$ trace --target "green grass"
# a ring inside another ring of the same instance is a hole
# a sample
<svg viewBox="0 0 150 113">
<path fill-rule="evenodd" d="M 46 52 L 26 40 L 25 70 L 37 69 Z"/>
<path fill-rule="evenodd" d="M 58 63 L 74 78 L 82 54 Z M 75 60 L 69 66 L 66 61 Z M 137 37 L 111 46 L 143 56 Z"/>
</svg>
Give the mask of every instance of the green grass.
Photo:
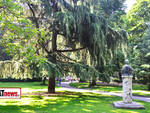
<svg viewBox="0 0 150 113">
<path fill-rule="evenodd" d="M 133 91 L 133 95 L 143 96 L 148 97 L 150 97 L 150 91 L 143 91 L 137 90 L 139 91 Z"/>
<path fill-rule="evenodd" d="M 44 91 L 48 89 L 47 88 L 48 86 L 47 85 L 45 86 L 39 85 L 42 83 L 40 82 L 0 82 L 0 87 L 18 87 L 22 88 L 22 92 L 24 92 L 22 93 L 29 92 Z M 46 85 L 47 83 L 48 84 L 48 81 L 46 81 Z M 58 86 L 57 88 L 59 88 Z"/>
<path fill-rule="evenodd" d="M 72 92 L 62 91 L 62 93 L 58 95 L 28 95 L 28 91 L 27 90 L 27 94 L 22 96 L 22 98 L 20 99 L 0 99 L 0 113 L 150 113 L 150 103 L 139 101 L 137 101 L 146 107 L 146 110 L 141 110 L 121 109 L 117 109 L 112 106 L 112 103 L 115 101 L 119 101 L 122 99 L 119 97 L 109 96 L 97 94 L 89 93 L 82 93 Z M 8 83 L 1 83 L 0 81 L 0 87 L 22 87 L 22 90 L 26 89 L 31 91 L 30 93 L 35 90 L 40 91 L 41 89 L 45 89 L 48 87 L 46 86 L 42 86 L 38 85 L 41 83 L 37 82 L 33 82 Z"/>
<path fill-rule="evenodd" d="M 92 89 L 100 91 L 111 92 L 121 93 L 122 91 L 122 87 L 120 86 L 109 86 L 95 85 L 97 86 L 90 88 Z M 150 91 L 147 91 L 147 86 L 145 85 L 133 85 L 133 94 L 137 95 L 146 96 L 150 96 Z M 70 83 L 70 86 L 78 88 L 84 88 L 82 89 L 89 88 L 89 83 Z"/>
<path fill-rule="evenodd" d="M 95 85 L 97 86 L 93 87 L 92 88 L 92 89 L 101 91 L 105 91 L 109 92 L 114 91 L 120 91 L 123 89 L 120 87 L 106 86 Z M 70 86 L 78 88 L 83 88 L 84 89 L 89 88 L 89 83 L 70 83 Z"/>
<path fill-rule="evenodd" d="M 47 87 L 48 86 L 43 86 L 39 85 L 42 83 L 40 82 L 0 82 L 0 87 L 18 87 L 32 89 L 41 89 L 42 88 L 43 89 Z"/>
</svg>

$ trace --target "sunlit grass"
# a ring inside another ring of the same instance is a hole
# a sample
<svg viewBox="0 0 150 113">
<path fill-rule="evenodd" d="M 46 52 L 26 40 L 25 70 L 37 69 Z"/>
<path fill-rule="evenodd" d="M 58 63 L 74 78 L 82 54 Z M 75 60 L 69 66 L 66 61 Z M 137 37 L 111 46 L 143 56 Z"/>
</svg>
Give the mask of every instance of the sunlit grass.
<svg viewBox="0 0 150 113">
<path fill-rule="evenodd" d="M 22 90 L 22 93 L 31 92 L 43 91 L 47 91 L 47 87 L 49 86 L 45 85 L 47 86 L 43 86 L 42 87 L 41 82 L 0 82 L 0 87 L 18 87 L 22 88 L 21 92 Z M 49 84 L 47 82 L 46 80 L 46 84 Z M 59 88 L 58 86 L 57 88 Z"/>
<path fill-rule="evenodd" d="M 92 89 L 100 91 L 111 92 L 121 93 L 122 91 L 122 86 L 109 86 L 97 85 L 91 88 Z M 150 91 L 147 91 L 147 86 L 145 85 L 133 85 L 133 89 L 132 87 L 133 91 L 132 90 L 133 94 L 138 95 L 146 96 L 150 96 Z M 70 86 L 78 88 L 84 88 L 82 89 L 89 88 L 89 83 L 70 83 Z"/>
<path fill-rule="evenodd" d="M 121 109 L 117 109 L 112 106 L 112 103 L 116 101 L 120 101 L 122 99 L 119 97 L 109 96 L 97 94 L 89 93 L 70 92 L 66 91 L 62 91 L 59 93 L 55 95 L 45 95 L 46 93 L 47 92 L 43 93 L 45 91 L 39 91 L 35 93 L 35 89 L 38 90 L 43 89 L 47 89 L 47 86 L 41 86 L 39 82 L 28 83 L 23 82 L 19 83 L 7 83 L 7 84 L 5 87 L 11 87 L 9 86 L 16 87 L 22 87 L 22 89 L 27 88 L 25 89 L 30 89 L 31 92 L 29 92 L 23 94 L 21 99 L 0 99 L 0 113 L 150 113 L 150 103 L 139 101 L 137 101 L 146 107 L 146 110 L 141 110 Z M 35 95 L 33 94 L 38 94 L 41 93 L 40 95 Z M 3 83 L 0 83 L 1 86 L 1 84 L 5 85 Z M 34 86 L 31 88 L 32 84 Z"/>
<path fill-rule="evenodd" d="M 149 113 L 150 111 L 150 107 L 149 109 L 150 103 L 139 102 L 142 104 L 148 109 L 144 110 L 139 110 L 121 109 L 117 109 L 112 106 L 112 102 L 117 101 L 122 99 L 118 97 L 117 97 L 101 95 L 97 94 L 87 93 L 81 93 L 69 92 L 68 94 L 66 93 L 65 95 L 49 96 L 30 95 L 26 96 L 22 96 L 22 99 L 14 100 L 0 100 L 0 112 L 3 113 L 3 111 L 5 111 L 4 113 Z"/>
<path fill-rule="evenodd" d="M 137 90 L 133 90 L 133 94 L 136 95 L 146 96 L 150 97 L 150 91 L 145 91 Z"/>
</svg>

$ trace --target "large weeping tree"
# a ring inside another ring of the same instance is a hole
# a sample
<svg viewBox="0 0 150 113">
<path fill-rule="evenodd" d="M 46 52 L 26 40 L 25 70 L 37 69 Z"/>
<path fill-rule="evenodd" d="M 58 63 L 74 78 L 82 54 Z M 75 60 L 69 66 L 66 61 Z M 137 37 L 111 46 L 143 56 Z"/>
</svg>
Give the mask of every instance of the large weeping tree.
<svg viewBox="0 0 150 113">
<path fill-rule="evenodd" d="M 91 66 L 92 66 L 101 72 L 103 68 L 106 63 L 111 61 L 111 59 L 116 52 L 117 48 L 117 47 L 121 47 L 121 43 L 126 40 L 126 34 L 123 30 L 121 31 L 117 31 L 110 27 L 107 22 L 105 18 L 99 13 L 100 7 L 100 0 L 48 0 L 42 0 L 43 6 L 45 10 L 47 15 L 46 16 L 47 18 L 51 18 L 50 25 L 49 29 L 52 31 L 52 47 L 50 52 L 49 50 L 49 61 L 55 64 L 57 64 L 57 53 L 68 52 L 75 51 L 83 49 L 87 49 L 88 50 L 91 57 Z M 66 41 L 66 46 L 71 48 L 70 49 L 60 50 L 57 49 L 57 41 L 58 35 L 61 35 Z M 55 91 L 55 77 L 53 74 L 49 77 L 49 81 L 48 92 L 50 93 L 54 93 Z M 96 74 L 92 73 L 94 74 L 89 76 L 95 76 Z M 77 48 L 77 44 L 81 45 Z"/>
<path fill-rule="evenodd" d="M 30 11 L 31 15 L 26 15 L 25 17 L 31 20 L 34 28 L 36 28 L 36 35 L 32 36 L 32 38 L 27 37 L 23 38 L 29 40 L 27 44 L 31 44 L 34 48 L 35 52 L 31 51 L 32 53 L 29 58 L 35 55 L 36 56 L 41 55 L 46 59 L 42 65 L 48 72 L 49 77 L 48 84 L 48 93 L 55 93 L 55 78 L 61 74 L 68 72 L 74 73 L 78 76 L 84 76 L 89 79 L 93 78 L 94 79 L 99 76 L 103 77 L 102 76 L 103 70 L 105 65 L 110 62 L 113 57 L 117 52 L 117 48 L 122 48 L 123 42 L 127 41 L 126 40 L 126 32 L 123 30 L 118 31 L 114 29 L 108 25 L 107 19 L 105 19 L 103 14 L 101 14 L 102 9 L 101 4 L 103 3 L 102 0 L 42 0 L 39 2 L 32 0 L 25 0 L 24 2 L 26 11 Z M 79 62 L 65 54 L 69 52 L 83 51 L 84 50 L 88 51 L 90 58 L 90 64 L 86 65 L 85 63 Z M 23 26 L 23 30 L 27 28 Z M 60 37 L 61 39 L 61 45 L 60 42 Z M 24 41 L 23 45 L 26 42 Z M 36 42 L 32 44 L 32 42 Z M 105 16 L 108 17 L 108 15 Z"/>
</svg>

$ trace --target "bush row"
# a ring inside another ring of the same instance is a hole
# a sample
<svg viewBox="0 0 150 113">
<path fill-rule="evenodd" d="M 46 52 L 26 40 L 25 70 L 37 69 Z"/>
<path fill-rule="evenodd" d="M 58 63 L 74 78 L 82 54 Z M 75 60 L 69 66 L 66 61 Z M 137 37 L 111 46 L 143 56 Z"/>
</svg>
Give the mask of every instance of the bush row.
<svg viewBox="0 0 150 113">
<path fill-rule="evenodd" d="M 21 79 L 7 78 L 0 78 L 0 82 L 41 82 L 43 80 L 40 78 L 34 78 L 30 79 L 32 78 Z"/>
</svg>

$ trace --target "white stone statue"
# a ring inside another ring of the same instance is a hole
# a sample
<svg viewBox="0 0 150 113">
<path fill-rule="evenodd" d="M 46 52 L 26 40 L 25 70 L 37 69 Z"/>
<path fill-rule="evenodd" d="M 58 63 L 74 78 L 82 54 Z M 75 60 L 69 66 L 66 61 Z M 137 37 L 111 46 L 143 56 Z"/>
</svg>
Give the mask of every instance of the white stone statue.
<svg viewBox="0 0 150 113">
<path fill-rule="evenodd" d="M 125 60 L 125 64 L 122 69 L 122 73 L 123 87 L 123 102 L 126 103 L 132 103 L 132 76 L 133 78 L 132 74 L 133 68 L 129 65 L 129 61 L 127 60 Z"/>
<path fill-rule="evenodd" d="M 129 65 L 129 61 L 127 60 L 125 60 L 125 64 L 122 69 L 122 73 L 123 87 L 123 97 L 122 95 L 123 101 L 118 101 L 113 103 L 114 107 L 119 108 L 135 109 L 144 109 L 144 106 L 140 105 L 139 103 L 133 102 L 132 101 L 132 79 L 133 75 L 132 77 L 133 68 Z"/>
</svg>

